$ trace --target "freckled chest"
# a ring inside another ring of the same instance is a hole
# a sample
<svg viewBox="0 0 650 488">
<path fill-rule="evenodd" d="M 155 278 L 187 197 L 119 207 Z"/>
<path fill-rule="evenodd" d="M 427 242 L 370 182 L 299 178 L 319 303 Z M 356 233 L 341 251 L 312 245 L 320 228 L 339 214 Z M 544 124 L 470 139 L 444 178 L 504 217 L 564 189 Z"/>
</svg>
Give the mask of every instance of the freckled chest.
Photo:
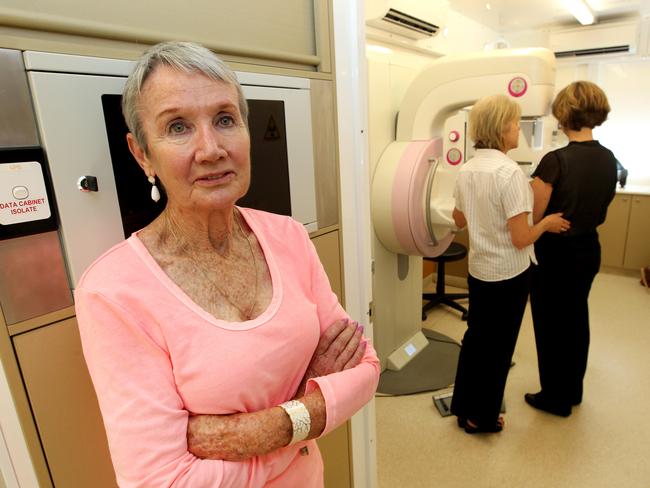
<svg viewBox="0 0 650 488">
<path fill-rule="evenodd" d="M 171 280 L 194 302 L 217 319 L 235 322 L 249 320 L 258 316 L 269 306 L 273 293 L 271 275 L 265 258 L 257 240 L 252 236 L 253 245 L 249 247 L 246 242 L 236 241 L 229 253 L 224 258 L 215 252 L 209 253 L 190 253 L 157 245 L 147 241 L 147 235 L 140 235 L 151 254 Z"/>
</svg>

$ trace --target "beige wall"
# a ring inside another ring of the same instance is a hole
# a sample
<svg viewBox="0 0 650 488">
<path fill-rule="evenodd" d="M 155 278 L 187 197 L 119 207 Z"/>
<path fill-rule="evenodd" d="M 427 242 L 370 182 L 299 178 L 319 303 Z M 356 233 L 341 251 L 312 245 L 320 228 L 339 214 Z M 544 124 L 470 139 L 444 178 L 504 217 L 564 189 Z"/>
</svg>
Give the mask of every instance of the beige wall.
<svg viewBox="0 0 650 488">
<path fill-rule="evenodd" d="M 26 23 L 39 27 L 49 22 L 73 25 L 88 29 L 92 27 L 125 32 L 155 33 L 163 37 L 180 39 L 184 38 L 236 44 L 242 47 L 266 46 L 268 50 L 299 54 L 315 54 L 313 11 L 313 2 L 309 0 L 284 0 L 282 10 L 273 2 L 257 1 L 233 2 L 193 1 L 189 2 L 113 0 L 109 2 L 79 2 L 75 0 L 41 0 L 37 2 L 27 2 L 23 0 L 3 0 L 1 13 L 11 14 L 18 18 L 23 16 Z"/>
<path fill-rule="evenodd" d="M 325 0 L 286 0 L 280 9 L 274 2 L 255 0 L 243 2 L 214 2 L 207 0 L 194 0 L 188 3 L 161 0 L 156 2 L 135 2 L 127 0 L 113 0 L 109 2 L 84 2 L 80 4 L 72 0 L 41 0 L 37 2 L 26 2 L 22 0 L 4 0 L 0 8 L 0 46 L 21 49 L 37 49 L 93 55 L 92 49 L 104 52 L 119 52 L 126 58 L 137 56 L 138 49 L 129 44 L 146 45 L 169 39 L 182 39 L 200 42 L 235 61 L 249 62 L 258 65 L 275 65 L 287 68 L 331 73 L 329 32 L 329 2 Z M 85 41 L 79 37 L 91 37 L 92 41 Z M 96 54 L 111 56 L 116 54 Z"/>
</svg>

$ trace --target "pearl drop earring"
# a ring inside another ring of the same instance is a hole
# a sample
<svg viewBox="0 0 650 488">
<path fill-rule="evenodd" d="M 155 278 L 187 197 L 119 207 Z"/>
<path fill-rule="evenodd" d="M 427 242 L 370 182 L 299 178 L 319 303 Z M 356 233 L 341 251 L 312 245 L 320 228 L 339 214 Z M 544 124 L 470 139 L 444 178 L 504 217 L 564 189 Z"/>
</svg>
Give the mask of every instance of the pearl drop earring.
<svg viewBox="0 0 650 488">
<path fill-rule="evenodd" d="M 160 199 L 160 193 L 156 185 L 156 181 L 154 176 L 149 176 L 148 178 L 148 182 L 152 184 L 151 193 L 151 198 L 154 202 L 158 202 Z"/>
</svg>

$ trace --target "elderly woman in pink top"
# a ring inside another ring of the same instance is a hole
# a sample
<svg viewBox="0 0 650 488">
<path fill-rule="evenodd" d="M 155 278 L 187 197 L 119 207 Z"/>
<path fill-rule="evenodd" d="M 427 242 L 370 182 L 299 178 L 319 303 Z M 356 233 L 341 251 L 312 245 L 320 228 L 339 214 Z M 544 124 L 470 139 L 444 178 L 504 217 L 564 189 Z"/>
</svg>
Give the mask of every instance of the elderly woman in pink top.
<svg viewBox="0 0 650 488">
<path fill-rule="evenodd" d="M 138 62 L 124 89 L 123 110 L 129 130 L 128 146 L 152 185 L 152 198 L 157 199 L 160 184 L 169 198 L 163 212 L 151 223 L 105 253 L 89 267 L 74 293 L 85 358 L 98 396 L 118 483 L 123 487 L 322 487 L 322 462 L 315 440 L 344 422 L 373 397 L 380 370 L 374 350 L 362 336 L 362 330 L 339 305 L 304 227 L 290 218 L 235 206 L 235 202 L 247 192 L 250 179 L 249 139 L 246 101 L 233 72 L 209 50 L 195 44 L 175 42 L 152 46 Z"/>
</svg>

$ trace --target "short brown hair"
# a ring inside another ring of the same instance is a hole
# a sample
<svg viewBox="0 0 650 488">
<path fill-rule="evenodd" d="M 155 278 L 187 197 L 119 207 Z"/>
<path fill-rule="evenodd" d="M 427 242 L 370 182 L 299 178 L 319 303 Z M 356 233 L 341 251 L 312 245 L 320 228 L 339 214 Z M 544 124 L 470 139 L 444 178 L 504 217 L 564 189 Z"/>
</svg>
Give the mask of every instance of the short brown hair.
<svg viewBox="0 0 650 488">
<path fill-rule="evenodd" d="M 506 95 L 492 95 L 480 99 L 472 108 L 469 115 L 469 131 L 471 139 L 474 141 L 474 147 L 478 149 L 493 149 L 502 150 L 504 145 L 503 136 L 510 123 L 520 118 L 521 114 L 521 108 L 516 102 Z"/>
<path fill-rule="evenodd" d="M 594 83 L 587 81 L 576 81 L 562 89 L 556 96 L 552 106 L 552 113 L 559 122 L 562 127 L 573 130 L 579 130 L 585 127 L 593 129 L 593 128 L 602 124 L 607 118 L 610 111 L 610 107 L 607 97 L 602 89 Z"/>
</svg>

